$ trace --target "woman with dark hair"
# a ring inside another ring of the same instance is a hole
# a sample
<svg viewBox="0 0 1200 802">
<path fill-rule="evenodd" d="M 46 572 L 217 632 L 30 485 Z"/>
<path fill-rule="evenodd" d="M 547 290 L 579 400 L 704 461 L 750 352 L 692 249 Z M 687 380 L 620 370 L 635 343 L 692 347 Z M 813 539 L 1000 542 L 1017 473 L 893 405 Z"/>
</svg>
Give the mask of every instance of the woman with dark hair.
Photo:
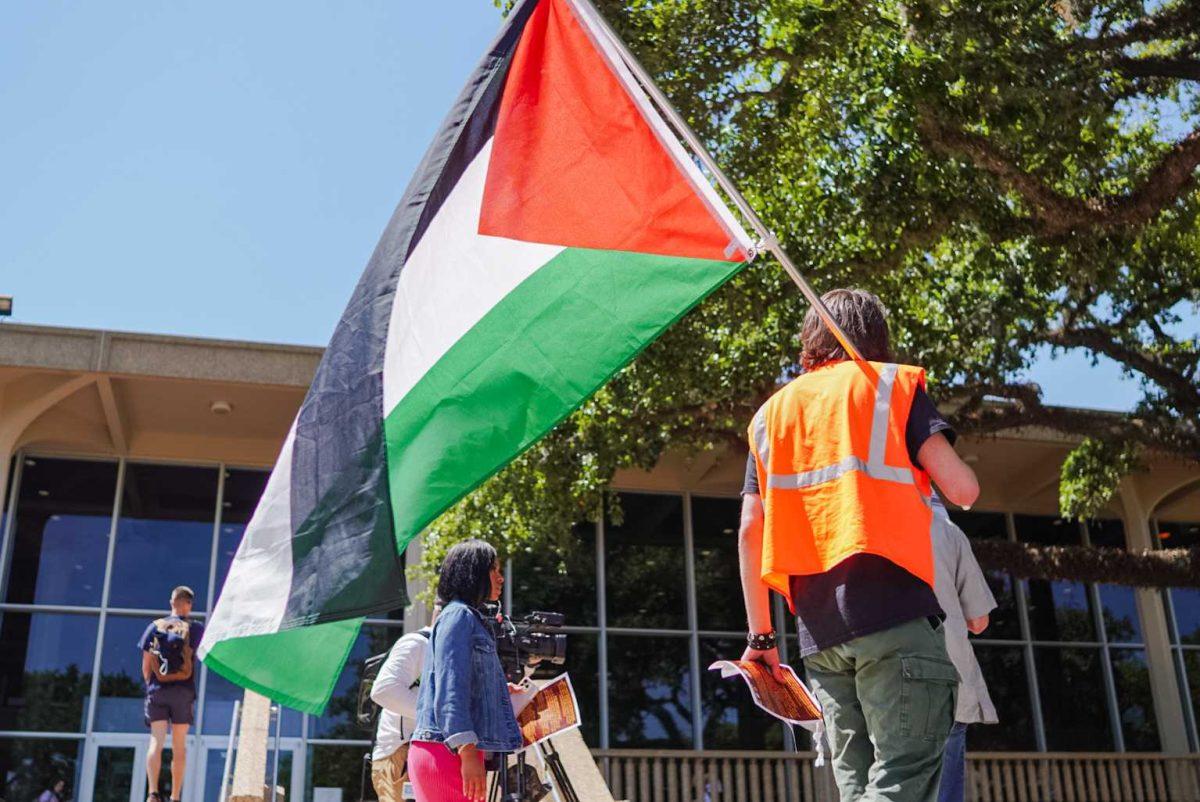
<svg viewBox="0 0 1200 802">
<path fill-rule="evenodd" d="M 497 654 L 495 638 L 481 608 L 486 601 L 498 601 L 504 581 L 495 549 L 482 540 L 469 540 L 451 547 L 439 571 L 437 594 L 446 603 L 432 630 L 429 647 L 431 659 L 427 661 L 421 681 L 416 725 L 408 757 L 409 777 L 420 802 L 476 802 L 485 798 L 484 752 L 511 752 L 521 748 L 522 740 L 509 696 L 509 688 Z"/>
<path fill-rule="evenodd" d="M 50 785 L 50 787 L 45 790 L 37 797 L 37 802 L 66 802 L 65 791 L 66 784 L 64 779 L 55 779 Z"/>
</svg>

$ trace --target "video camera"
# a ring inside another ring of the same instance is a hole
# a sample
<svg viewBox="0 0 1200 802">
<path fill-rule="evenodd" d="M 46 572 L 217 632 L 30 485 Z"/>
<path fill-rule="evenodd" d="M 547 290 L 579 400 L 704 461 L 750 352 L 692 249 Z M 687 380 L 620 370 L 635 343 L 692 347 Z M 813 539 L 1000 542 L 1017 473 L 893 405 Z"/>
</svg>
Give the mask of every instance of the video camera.
<svg viewBox="0 0 1200 802">
<path fill-rule="evenodd" d="M 567 635 L 561 631 L 565 621 L 565 615 L 555 612 L 535 611 L 518 618 L 511 618 L 503 614 L 498 604 L 490 603 L 485 607 L 486 616 L 497 642 L 497 652 L 508 681 L 519 685 L 537 665 L 544 663 L 563 665 L 566 659 Z"/>
</svg>

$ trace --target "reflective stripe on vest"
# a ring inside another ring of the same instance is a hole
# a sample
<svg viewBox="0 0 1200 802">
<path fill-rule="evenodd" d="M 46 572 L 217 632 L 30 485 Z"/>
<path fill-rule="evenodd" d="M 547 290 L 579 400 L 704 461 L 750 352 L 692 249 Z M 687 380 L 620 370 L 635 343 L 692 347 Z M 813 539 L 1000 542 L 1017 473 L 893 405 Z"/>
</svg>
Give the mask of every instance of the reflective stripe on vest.
<svg viewBox="0 0 1200 802">
<path fill-rule="evenodd" d="M 886 364 L 880 369 L 873 412 L 867 460 L 851 455 L 834 464 L 796 474 L 767 474 L 767 487 L 779 489 L 800 489 L 833 481 L 852 471 L 860 471 L 875 479 L 913 485 L 917 484 L 911 469 L 886 465 L 885 459 L 892 392 L 898 365 Z M 766 420 L 766 404 L 755 414 L 752 429 L 759 458 L 765 469 L 769 465 L 770 443 Z"/>
<path fill-rule="evenodd" d="M 790 599 L 790 578 L 827 572 L 852 555 L 871 554 L 887 559 L 932 587 L 934 581 L 932 548 L 929 535 L 933 516 L 928 475 L 913 462 L 906 446 L 906 420 L 915 395 L 925 386 L 923 372 L 919 367 L 874 362 L 867 364 L 846 363 L 823 366 L 781 388 L 756 413 L 747 431 L 756 460 L 764 514 L 762 580 L 771 588 Z"/>
</svg>

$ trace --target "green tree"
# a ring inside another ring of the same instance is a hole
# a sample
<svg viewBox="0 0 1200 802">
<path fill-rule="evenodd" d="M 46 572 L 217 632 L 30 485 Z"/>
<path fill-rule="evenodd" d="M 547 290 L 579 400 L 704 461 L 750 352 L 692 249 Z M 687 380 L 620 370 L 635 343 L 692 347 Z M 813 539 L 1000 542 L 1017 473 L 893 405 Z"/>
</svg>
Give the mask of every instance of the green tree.
<svg viewBox="0 0 1200 802">
<path fill-rule="evenodd" d="M 1062 506 L 1072 516 L 1094 512 L 1146 449 L 1200 462 L 1200 345 L 1193 316 L 1200 300 L 1200 196 L 1195 181 L 1200 145 L 1200 3 L 1058 0 L 600 0 L 597 4 L 818 288 L 863 285 L 879 293 L 889 307 L 898 356 L 928 369 L 934 394 L 964 433 L 989 434 L 1031 424 L 1086 438 L 1063 483 Z M 428 561 L 436 560 L 441 542 L 481 533 L 510 551 L 537 540 L 566 550 L 569 523 L 597 513 L 603 488 L 619 467 L 651 467 L 666 447 L 696 452 L 742 441 L 746 421 L 779 380 L 795 371 L 804 303 L 777 265 L 762 259 L 696 309 L 543 441 L 452 511 L 434 529 Z M 1142 384 L 1141 402 L 1126 416 L 1045 406 L 1038 386 L 1021 379 L 1036 359 L 1066 351 L 1110 359 Z"/>
</svg>

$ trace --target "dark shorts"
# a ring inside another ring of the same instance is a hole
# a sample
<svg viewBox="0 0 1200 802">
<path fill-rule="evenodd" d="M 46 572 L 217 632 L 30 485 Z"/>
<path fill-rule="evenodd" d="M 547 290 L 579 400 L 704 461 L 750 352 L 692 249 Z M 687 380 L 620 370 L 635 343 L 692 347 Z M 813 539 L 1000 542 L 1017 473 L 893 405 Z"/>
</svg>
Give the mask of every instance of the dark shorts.
<svg viewBox="0 0 1200 802">
<path fill-rule="evenodd" d="M 146 724 L 157 721 L 168 721 L 173 724 L 192 724 L 194 715 L 195 689 L 186 685 L 177 683 L 164 685 L 149 692 L 145 700 L 144 711 Z"/>
</svg>

